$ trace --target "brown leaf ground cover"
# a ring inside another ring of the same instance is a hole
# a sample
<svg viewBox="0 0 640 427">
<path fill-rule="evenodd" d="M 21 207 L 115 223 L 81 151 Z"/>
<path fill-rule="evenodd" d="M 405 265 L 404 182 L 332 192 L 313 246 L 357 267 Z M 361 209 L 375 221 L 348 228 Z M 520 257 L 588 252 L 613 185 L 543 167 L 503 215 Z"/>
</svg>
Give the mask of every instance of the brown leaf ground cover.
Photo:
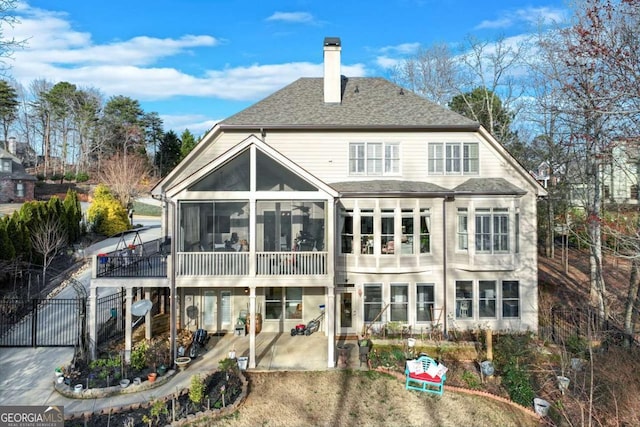
<svg viewBox="0 0 640 427">
<path fill-rule="evenodd" d="M 476 426 L 512 426 L 531 427 L 539 425 L 537 418 L 508 404 L 483 397 L 447 391 L 441 397 L 431 394 L 405 390 L 404 383 L 394 377 L 374 371 L 335 370 L 320 372 L 249 372 L 249 395 L 237 413 L 222 420 L 216 420 L 213 425 L 231 427 L 280 426 L 284 427 L 313 426 Z"/>
</svg>

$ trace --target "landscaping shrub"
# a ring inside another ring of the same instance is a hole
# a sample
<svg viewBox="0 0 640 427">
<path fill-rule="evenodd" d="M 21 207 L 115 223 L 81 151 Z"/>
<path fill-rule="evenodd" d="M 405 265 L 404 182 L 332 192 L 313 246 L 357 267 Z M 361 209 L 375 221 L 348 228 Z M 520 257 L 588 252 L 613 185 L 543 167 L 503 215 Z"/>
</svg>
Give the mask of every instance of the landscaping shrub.
<svg viewBox="0 0 640 427">
<path fill-rule="evenodd" d="M 88 173 L 84 172 L 79 172 L 76 176 L 76 182 L 78 182 L 79 183 L 88 181 L 90 177 L 89 177 Z"/>
<path fill-rule="evenodd" d="M 523 406 L 528 407 L 532 404 L 535 394 L 531 384 L 531 378 L 526 368 L 518 364 L 515 360 L 511 360 L 503 369 L 503 382 L 509 393 L 511 400 Z"/>
<path fill-rule="evenodd" d="M 506 388 L 512 401 L 527 407 L 531 405 L 535 395 L 532 385 L 531 377 L 528 370 L 528 366 L 534 362 L 534 353 L 531 348 L 532 337 L 528 334 L 510 334 L 499 336 L 494 349 L 494 361 L 498 370 L 502 371 L 503 384 Z"/>
<path fill-rule="evenodd" d="M 75 179 L 75 174 L 73 172 L 69 171 L 64 174 L 64 180 L 69 181 L 74 181 Z"/>
<path fill-rule="evenodd" d="M 89 209 L 87 217 L 89 222 L 93 227 L 95 231 L 104 235 L 109 236 L 116 234 L 129 229 L 130 225 L 127 209 L 121 205 L 117 199 L 112 194 L 110 190 L 107 186 L 101 184 L 96 187 L 94 194 L 94 200 Z"/>
</svg>

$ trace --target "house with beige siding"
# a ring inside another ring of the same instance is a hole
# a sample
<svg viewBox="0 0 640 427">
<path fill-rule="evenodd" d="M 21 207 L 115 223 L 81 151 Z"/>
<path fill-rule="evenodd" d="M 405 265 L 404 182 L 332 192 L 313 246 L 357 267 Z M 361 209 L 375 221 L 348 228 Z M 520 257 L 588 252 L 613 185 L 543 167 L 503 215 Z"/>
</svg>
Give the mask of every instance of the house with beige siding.
<svg viewBox="0 0 640 427">
<path fill-rule="evenodd" d="M 153 195 L 164 202 L 162 227 L 172 246 L 166 280 L 161 282 L 174 292 L 176 327 L 200 327 L 212 332 L 233 332 L 239 318 L 247 319 L 250 348 L 250 367 L 255 366 L 255 334 L 266 332 L 287 333 L 298 324 L 305 324 L 324 313 L 320 330 L 328 339 L 327 367 L 336 366 L 334 343 L 338 337 L 359 335 L 364 328 L 381 329 L 393 322 L 415 332 L 437 330 L 444 332 L 482 327 L 512 331 L 537 330 L 536 200 L 546 192 L 481 125 L 435 104 L 382 78 L 356 78 L 340 75 L 341 43 L 339 38 L 324 39 L 324 77 L 300 79 L 217 124 L 169 175 L 154 188 Z"/>
</svg>

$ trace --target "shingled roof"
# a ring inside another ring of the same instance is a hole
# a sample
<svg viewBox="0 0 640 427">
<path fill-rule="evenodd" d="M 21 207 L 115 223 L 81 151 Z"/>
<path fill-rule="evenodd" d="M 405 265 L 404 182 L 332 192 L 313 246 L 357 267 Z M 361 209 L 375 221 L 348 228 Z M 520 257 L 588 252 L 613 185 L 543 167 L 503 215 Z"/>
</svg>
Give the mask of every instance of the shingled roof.
<svg viewBox="0 0 640 427">
<path fill-rule="evenodd" d="M 348 128 L 389 129 L 407 128 L 416 129 L 455 129 L 474 130 L 480 127 L 478 123 L 429 101 L 382 78 L 348 78 L 342 77 L 342 103 L 325 103 L 323 96 L 323 78 L 301 78 L 248 108 L 220 122 L 221 128 L 299 128 L 303 127 L 327 129 L 331 128 L 344 129 Z"/>
<path fill-rule="evenodd" d="M 354 195 L 373 194 L 379 197 L 383 195 L 400 194 L 423 194 L 442 195 L 446 193 L 451 193 L 451 191 L 437 185 L 431 183 L 425 182 L 398 180 L 370 180 L 368 181 L 351 181 L 339 182 L 330 184 L 332 187 L 343 195 L 354 194 Z"/>
<path fill-rule="evenodd" d="M 526 194 L 526 191 L 522 189 L 503 178 L 471 178 L 458 186 L 453 190 L 458 194 L 466 193 L 494 195 L 516 195 L 521 196 Z"/>
</svg>

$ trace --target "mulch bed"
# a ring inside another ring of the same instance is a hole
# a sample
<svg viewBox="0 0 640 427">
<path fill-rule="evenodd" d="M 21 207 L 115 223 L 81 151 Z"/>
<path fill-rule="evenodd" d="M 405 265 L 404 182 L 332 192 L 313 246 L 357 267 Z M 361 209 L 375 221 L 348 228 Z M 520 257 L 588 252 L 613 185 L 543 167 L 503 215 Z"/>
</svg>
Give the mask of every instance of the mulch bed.
<svg viewBox="0 0 640 427">
<path fill-rule="evenodd" d="M 188 416 L 209 410 L 219 409 L 233 405 L 242 394 L 242 382 L 236 370 L 227 371 L 218 371 L 205 378 L 206 391 L 203 403 L 196 403 L 192 402 L 187 392 L 183 392 L 176 396 L 167 396 L 166 400 L 162 398 L 149 402 L 148 406 L 126 409 L 114 408 L 111 413 L 93 414 L 86 418 L 67 420 L 63 423 L 66 427 L 83 426 L 88 425 L 96 427 L 111 426 L 145 427 L 150 425 L 148 420 L 152 420 L 152 425 L 169 425 L 174 420 L 184 419 Z"/>
</svg>

